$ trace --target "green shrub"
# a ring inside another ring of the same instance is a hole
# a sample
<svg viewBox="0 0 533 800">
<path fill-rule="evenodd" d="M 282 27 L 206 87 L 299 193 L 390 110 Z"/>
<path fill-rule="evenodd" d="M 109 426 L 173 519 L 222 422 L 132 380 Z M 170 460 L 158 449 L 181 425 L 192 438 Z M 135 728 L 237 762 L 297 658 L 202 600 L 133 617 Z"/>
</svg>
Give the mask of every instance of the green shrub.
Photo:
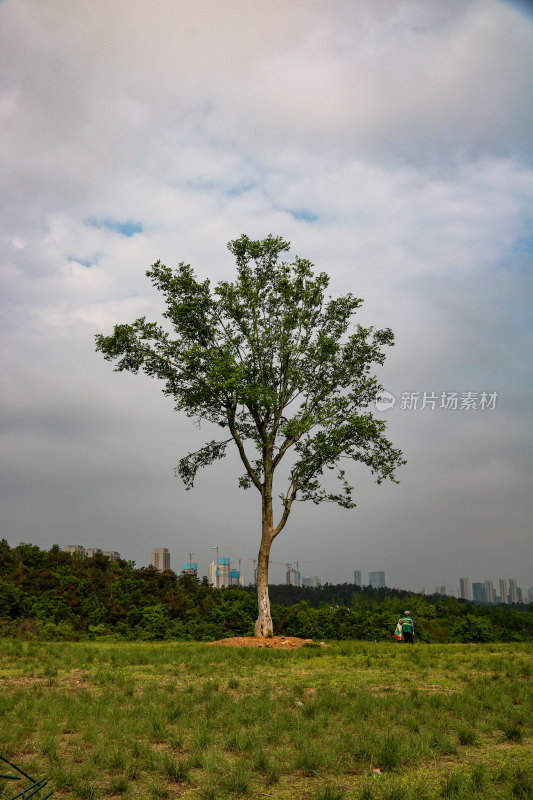
<svg viewBox="0 0 533 800">
<path fill-rule="evenodd" d="M 505 737 L 508 741 L 521 742 L 523 733 L 521 727 L 515 722 L 509 722 L 503 724 L 503 732 Z"/>
<path fill-rule="evenodd" d="M 377 760 L 379 765 L 382 770 L 391 770 L 398 766 L 402 760 L 402 755 L 399 740 L 394 736 L 387 735 L 383 739 L 380 744 L 377 754 Z"/>
<path fill-rule="evenodd" d="M 315 800 L 342 800 L 345 794 L 343 790 L 328 785 L 320 790 L 315 796 Z"/>
<path fill-rule="evenodd" d="M 245 762 L 241 760 L 232 765 L 223 777 L 221 783 L 224 790 L 229 793 L 239 795 L 244 795 L 249 794 L 250 788 L 251 773 L 249 765 Z"/>
<path fill-rule="evenodd" d="M 455 798 L 460 794 L 464 784 L 464 775 L 460 771 L 454 770 L 447 774 L 441 792 L 442 796 L 446 798 Z"/>
<path fill-rule="evenodd" d="M 492 625 L 488 620 L 471 615 L 466 615 L 453 629 L 451 635 L 451 640 L 456 642 L 469 643 L 475 643 L 492 642 L 496 640 L 496 634 Z"/>
<path fill-rule="evenodd" d="M 481 764 L 475 764 L 472 768 L 470 778 L 471 784 L 473 791 L 477 793 L 482 791 L 485 785 L 485 769 L 484 765 L 480 763 Z"/>
<path fill-rule="evenodd" d="M 517 767 L 514 772 L 511 783 L 511 793 L 513 798 L 520 798 L 524 800 L 531 800 L 533 797 L 533 774 L 531 768 Z"/>
<path fill-rule="evenodd" d="M 316 777 L 319 773 L 321 767 L 323 763 L 323 756 L 319 749 L 311 745 L 307 745 L 301 750 L 297 754 L 294 761 L 294 768 L 299 771 L 305 776 L 310 777 Z"/>
<path fill-rule="evenodd" d="M 165 752 L 162 759 L 162 768 L 164 773 L 169 780 L 180 783 L 190 781 L 190 768 L 184 761 L 176 761 Z"/>
<path fill-rule="evenodd" d="M 471 727 L 464 726 L 458 729 L 458 738 L 460 745 L 466 746 L 470 745 L 475 745 L 477 742 L 477 736 L 475 730 Z"/>
</svg>

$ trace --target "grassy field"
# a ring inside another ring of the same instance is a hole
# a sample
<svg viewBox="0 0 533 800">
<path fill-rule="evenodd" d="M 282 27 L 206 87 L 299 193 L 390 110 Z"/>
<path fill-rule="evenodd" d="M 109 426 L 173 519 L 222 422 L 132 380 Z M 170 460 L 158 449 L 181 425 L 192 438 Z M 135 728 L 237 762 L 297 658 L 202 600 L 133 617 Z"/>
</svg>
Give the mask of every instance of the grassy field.
<svg viewBox="0 0 533 800">
<path fill-rule="evenodd" d="M 55 798 L 197 798 L 206 800 L 229 797 L 308 798 L 315 800 L 430 800 L 434 798 L 533 798 L 533 647 L 529 644 L 497 645 L 408 645 L 347 642 L 292 651 L 254 650 L 193 643 L 52 643 L 0 640 L 0 753 L 39 777 L 48 776 Z M 16 793 L 12 785 L 0 780 L 0 798 Z"/>
</svg>

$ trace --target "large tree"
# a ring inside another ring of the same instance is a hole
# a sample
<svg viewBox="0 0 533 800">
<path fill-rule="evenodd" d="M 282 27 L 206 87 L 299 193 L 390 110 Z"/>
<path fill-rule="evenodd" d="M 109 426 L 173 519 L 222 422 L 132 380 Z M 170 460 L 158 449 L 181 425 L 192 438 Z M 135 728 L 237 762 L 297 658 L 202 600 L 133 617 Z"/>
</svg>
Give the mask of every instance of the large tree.
<svg viewBox="0 0 533 800">
<path fill-rule="evenodd" d="M 362 301 L 351 294 L 336 298 L 324 297 L 329 280 L 325 273 L 314 275 L 310 261 L 297 257 L 290 264 L 279 259 L 290 249 L 290 243 L 271 235 L 257 242 L 243 235 L 227 245 L 237 261 L 235 282 L 222 281 L 212 289 L 208 280 L 199 282 L 189 264 L 180 263 L 176 271 L 157 261 L 146 274 L 165 298 L 167 326 L 139 319 L 131 324 L 116 325 L 112 336 L 96 335 L 96 347 L 108 361 L 116 361 L 116 371 L 144 372 L 165 382 L 164 393 L 174 398 L 176 409 L 219 426 L 229 432 L 229 438 L 207 442 L 201 449 L 182 457 L 176 470 L 189 490 L 193 485 L 197 470 L 225 456 L 228 444 L 235 444 L 246 471 L 238 480 L 242 488 L 256 487 L 261 503 L 261 537 L 257 566 L 258 618 L 254 629 L 259 637 L 273 633 L 268 590 L 268 565 L 272 543 L 286 524 L 295 501 L 334 502 L 345 508 L 354 508 L 353 489 L 340 465 L 344 458 L 365 463 L 371 469 L 378 483 L 387 478 L 395 481 L 394 469 L 404 463 L 401 452 L 384 437 L 385 423 L 374 418 L 368 408 L 382 388 L 372 373 L 372 365 L 384 363 L 383 346 L 394 344 L 392 330 L 351 325 L 351 320 Z M 274 474 L 286 456 L 279 503 L 273 501 Z M 330 469 L 341 484 L 323 478 Z"/>
</svg>

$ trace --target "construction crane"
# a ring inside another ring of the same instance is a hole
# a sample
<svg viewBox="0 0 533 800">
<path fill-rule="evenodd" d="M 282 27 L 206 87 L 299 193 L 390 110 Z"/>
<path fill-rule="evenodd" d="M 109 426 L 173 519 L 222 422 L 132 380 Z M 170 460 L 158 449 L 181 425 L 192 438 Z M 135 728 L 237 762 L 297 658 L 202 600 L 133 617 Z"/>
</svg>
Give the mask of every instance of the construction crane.
<svg viewBox="0 0 533 800">
<path fill-rule="evenodd" d="M 242 547 L 238 546 L 216 545 L 218 546 L 211 546 L 210 549 L 216 550 L 216 569 L 215 578 L 216 588 L 220 588 L 219 583 L 219 549 L 232 549 Z"/>
<path fill-rule="evenodd" d="M 238 573 L 237 583 L 236 585 L 241 585 L 242 578 L 241 567 L 243 558 L 239 558 L 237 562 L 233 561 L 230 562 L 230 585 L 235 585 L 232 581 L 234 580 L 233 579 L 231 575 L 231 571 L 232 569 L 235 565 L 235 563 L 238 563 L 238 569 L 237 573 Z"/>
<path fill-rule="evenodd" d="M 296 572 L 298 576 L 298 580 L 300 580 L 300 576 L 299 567 L 300 564 L 307 564 L 312 563 L 314 562 L 302 561 L 297 560 L 293 562 L 270 562 L 272 563 L 276 563 L 280 565 L 284 566 L 289 570 L 293 568 L 293 564 L 296 564 Z"/>
<path fill-rule="evenodd" d="M 254 583 L 256 579 L 256 567 L 257 559 L 251 558 L 249 556 L 248 560 L 253 563 L 254 572 L 253 573 L 254 579 Z M 270 560 L 269 560 L 268 564 L 278 564 L 281 562 L 274 562 Z"/>
<path fill-rule="evenodd" d="M 304 561 L 300 561 L 296 560 L 296 569 L 298 576 L 298 581 L 300 586 L 301 584 L 301 580 L 299 568 L 299 564 L 310 564 L 314 562 Z"/>
<path fill-rule="evenodd" d="M 290 570 L 292 566 L 292 561 L 291 563 L 287 562 L 269 562 L 271 563 L 279 565 L 286 567 L 287 570 Z"/>
</svg>

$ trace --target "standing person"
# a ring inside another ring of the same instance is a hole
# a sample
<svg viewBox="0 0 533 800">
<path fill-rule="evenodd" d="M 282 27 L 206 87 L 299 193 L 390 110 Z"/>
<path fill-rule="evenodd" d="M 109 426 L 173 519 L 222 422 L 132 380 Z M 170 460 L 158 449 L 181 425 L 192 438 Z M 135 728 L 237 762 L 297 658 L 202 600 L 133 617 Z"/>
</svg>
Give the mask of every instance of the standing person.
<svg viewBox="0 0 533 800">
<path fill-rule="evenodd" d="M 415 641 L 414 623 L 410 615 L 410 611 L 405 611 L 403 616 L 399 620 L 398 624 L 401 628 L 402 633 L 403 641 L 407 643 L 414 643 Z"/>
</svg>

